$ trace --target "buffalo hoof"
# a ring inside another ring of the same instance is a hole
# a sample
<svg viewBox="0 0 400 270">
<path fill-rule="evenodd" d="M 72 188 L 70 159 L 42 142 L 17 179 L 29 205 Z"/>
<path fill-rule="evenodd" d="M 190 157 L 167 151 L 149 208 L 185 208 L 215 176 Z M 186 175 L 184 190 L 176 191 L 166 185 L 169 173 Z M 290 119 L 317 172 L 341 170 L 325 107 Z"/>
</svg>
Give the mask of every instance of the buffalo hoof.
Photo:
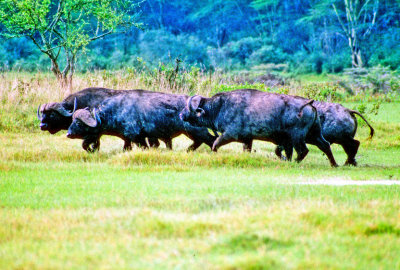
<svg viewBox="0 0 400 270">
<path fill-rule="evenodd" d="M 94 153 L 100 149 L 93 144 L 92 144 L 85 150 L 90 153 Z"/>
<path fill-rule="evenodd" d="M 94 142 L 88 143 L 84 141 L 82 145 L 82 148 L 89 153 L 93 153 L 97 151 L 99 151 L 99 146 L 100 146 L 98 142 Z"/>
<path fill-rule="evenodd" d="M 351 160 L 347 160 L 344 165 L 347 166 L 357 166 L 357 163 L 355 159 Z"/>
</svg>

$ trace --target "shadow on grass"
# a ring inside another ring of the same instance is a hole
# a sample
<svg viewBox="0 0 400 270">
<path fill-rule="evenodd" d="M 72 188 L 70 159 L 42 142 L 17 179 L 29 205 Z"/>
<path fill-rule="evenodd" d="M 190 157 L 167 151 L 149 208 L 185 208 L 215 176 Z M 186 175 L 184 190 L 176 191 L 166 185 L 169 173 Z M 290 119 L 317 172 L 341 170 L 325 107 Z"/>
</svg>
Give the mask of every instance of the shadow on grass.
<svg viewBox="0 0 400 270">
<path fill-rule="evenodd" d="M 261 248 L 264 248 L 268 250 L 275 249 L 284 248 L 288 247 L 292 245 L 292 243 L 284 241 L 277 240 L 266 236 L 260 236 L 256 234 L 248 233 L 242 233 L 228 238 L 223 240 L 222 242 L 218 243 L 212 247 L 212 250 L 219 253 L 227 253 L 229 254 L 234 253 L 238 253 L 257 250 Z"/>
<path fill-rule="evenodd" d="M 273 252 L 280 249 L 286 249 L 294 244 L 290 242 L 277 240 L 272 238 L 251 233 L 242 233 L 224 239 L 211 247 L 211 251 L 222 256 L 229 255 L 229 261 L 222 265 L 220 269 L 275 269 L 284 267 L 280 261 L 274 256 L 267 254 L 272 251 Z"/>
<path fill-rule="evenodd" d="M 367 236 L 377 235 L 386 234 L 391 234 L 395 236 L 400 237 L 400 229 L 390 224 L 384 223 L 378 223 L 380 224 L 369 226 L 369 227 L 365 229 L 364 234 Z"/>
</svg>

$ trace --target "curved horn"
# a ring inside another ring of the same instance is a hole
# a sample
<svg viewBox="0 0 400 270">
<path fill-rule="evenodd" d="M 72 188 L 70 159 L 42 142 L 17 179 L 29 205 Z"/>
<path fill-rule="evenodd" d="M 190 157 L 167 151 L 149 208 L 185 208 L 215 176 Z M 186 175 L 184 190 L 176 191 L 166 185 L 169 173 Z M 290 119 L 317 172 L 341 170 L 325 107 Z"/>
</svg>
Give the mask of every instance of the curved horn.
<svg viewBox="0 0 400 270">
<path fill-rule="evenodd" d="M 65 109 L 62 103 L 52 103 L 52 108 L 62 115 L 66 117 L 71 117 L 76 110 L 77 106 L 77 99 L 75 98 L 74 102 L 74 106 L 72 111 Z"/>
<path fill-rule="evenodd" d="M 56 110 L 62 115 L 68 117 L 70 117 L 74 114 L 72 113 L 67 110 L 60 104 Z"/>
<path fill-rule="evenodd" d="M 74 101 L 74 106 L 71 114 L 72 114 L 76 111 L 77 105 L 77 99 L 75 96 Z"/>
<path fill-rule="evenodd" d="M 40 115 L 40 113 L 41 103 L 38 107 L 37 112 L 38 121 L 39 119 L 41 122 L 42 118 Z"/>
<path fill-rule="evenodd" d="M 101 124 L 101 120 L 99 116 L 96 112 L 96 108 L 94 108 L 93 113 L 94 117 L 96 121 L 96 126 L 100 125 Z"/>
<path fill-rule="evenodd" d="M 192 105 L 192 100 L 195 96 L 196 97 L 196 95 L 194 96 L 192 96 L 189 98 L 187 104 L 190 112 L 193 112 L 194 110 L 193 106 Z"/>
</svg>

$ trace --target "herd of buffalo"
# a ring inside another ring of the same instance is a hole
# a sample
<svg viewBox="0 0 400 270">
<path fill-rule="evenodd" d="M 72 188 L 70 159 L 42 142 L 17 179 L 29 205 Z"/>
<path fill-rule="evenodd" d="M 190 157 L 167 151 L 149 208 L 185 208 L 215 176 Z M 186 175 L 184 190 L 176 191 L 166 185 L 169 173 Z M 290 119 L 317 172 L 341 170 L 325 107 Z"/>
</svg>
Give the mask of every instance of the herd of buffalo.
<svg viewBox="0 0 400 270">
<path fill-rule="evenodd" d="M 195 150 L 203 143 L 207 144 L 213 151 L 230 142 L 242 142 L 244 151 L 251 151 L 253 139 L 267 141 L 277 144 L 275 152 L 281 159 L 292 160 L 293 147 L 297 154 L 296 161 L 301 162 L 308 153 L 306 143 L 316 145 L 329 159 L 331 166 L 337 166 L 330 147 L 331 143 L 341 144 L 347 155 L 346 165 L 357 165 L 355 158 L 360 142 L 354 139 L 357 128 L 357 120 L 355 115 L 359 115 L 370 127 L 370 138 L 374 133 L 374 129 L 359 112 L 348 109 L 339 104 L 311 100 L 297 96 L 263 92 L 251 89 L 242 89 L 229 92 L 219 93 L 209 98 L 197 95 L 192 97 L 144 90 L 114 90 L 103 88 L 87 88 L 69 96 L 59 103 L 50 103 L 39 105 L 37 112 L 41 130 L 46 130 L 53 134 L 61 130 L 68 130 L 67 137 L 83 139 L 82 148 L 90 153 L 99 150 L 101 135 L 111 135 L 119 137 L 124 140 L 124 150 L 132 150 L 132 142 L 141 148 L 159 147 L 159 140 L 163 141 L 168 149 L 172 149 L 172 139 L 184 133 L 194 142 L 187 150 Z M 282 156 L 282 151 L 285 151 L 286 157 Z"/>
</svg>

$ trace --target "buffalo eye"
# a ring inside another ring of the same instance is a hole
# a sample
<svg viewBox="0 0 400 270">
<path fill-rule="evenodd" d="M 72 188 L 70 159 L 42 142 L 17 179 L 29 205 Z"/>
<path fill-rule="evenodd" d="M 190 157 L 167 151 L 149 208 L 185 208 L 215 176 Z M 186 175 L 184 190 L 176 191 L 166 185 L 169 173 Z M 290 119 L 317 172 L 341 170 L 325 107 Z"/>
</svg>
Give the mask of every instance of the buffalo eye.
<svg viewBox="0 0 400 270">
<path fill-rule="evenodd" d="M 204 113 L 204 110 L 200 108 L 198 108 L 195 110 L 196 114 L 197 117 L 201 117 Z"/>
</svg>

